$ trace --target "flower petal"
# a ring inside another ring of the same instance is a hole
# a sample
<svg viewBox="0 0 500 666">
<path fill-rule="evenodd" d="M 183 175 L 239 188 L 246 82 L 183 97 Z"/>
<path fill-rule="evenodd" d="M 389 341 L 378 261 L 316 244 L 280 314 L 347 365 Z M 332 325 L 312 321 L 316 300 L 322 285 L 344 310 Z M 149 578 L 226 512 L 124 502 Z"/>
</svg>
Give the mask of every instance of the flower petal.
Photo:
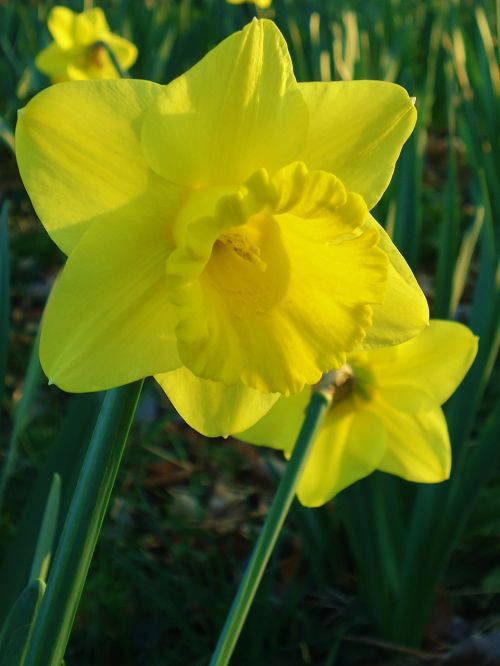
<svg viewBox="0 0 500 666">
<path fill-rule="evenodd" d="M 293 449 L 304 420 L 306 408 L 309 402 L 311 394 L 311 388 L 307 387 L 301 392 L 287 397 L 282 396 L 264 416 L 253 426 L 235 436 L 243 441 L 256 445 L 266 446 L 288 452 Z"/>
<path fill-rule="evenodd" d="M 50 78 L 53 82 L 64 81 L 69 78 L 68 71 L 68 66 L 70 62 L 67 51 L 62 50 L 56 42 L 53 42 L 36 55 L 35 61 L 35 65 L 38 70 Z"/>
<path fill-rule="evenodd" d="M 304 139 L 307 123 L 307 110 L 294 77 L 290 58 L 285 41 L 273 22 L 266 20 L 254 20 L 241 31 L 230 36 L 185 74 L 169 84 L 151 106 L 143 128 L 143 147 L 149 163 L 156 172 L 174 182 L 193 185 L 220 184 L 239 184 L 262 166 L 272 172 L 294 159 Z"/>
<path fill-rule="evenodd" d="M 466 326 L 456 322 L 436 320 L 431 320 L 430 325 L 414 338 L 398 346 L 370 351 L 370 362 L 376 369 L 379 387 L 385 400 L 405 411 L 418 411 L 431 409 L 444 403 L 456 389 L 467 373 L 477 353 L 478 339 Z M 403 386 L 407 387 L 406 391 L 401 390 Z"/>
<path fill-rule="evenodd" d="M 106 41 L 116 57 L 122 69 L 127 70 L 135 63 L 138 53 L 137 47 L 130 41 L 114 34 L 111 34 L 106 37 Z"/>
<path fill-rule="evenodd" d="M 349 190 L 361 194 L 370 209 L 376 204 L 389 184 L 395 164 L 404 143 L 412 131 L 416 121 L 416 112 L 412 101 L 404 89 L 395 84 L 378 81 L 347 81 L 327 83 L 301 83 L 299 86 L 309 109 L 310 119 L 308 137 L 301 157 L 311 169 L 324 169 L 338 176 Z"/>
<path fill-rule="evenodd" d="M 330 410 L 317 436 L 297 487 L 297 495 L 302 504 L 309 507 L 317 507 L 323 505 L 348 486 L 371 473 L 376 469 L 386 450 L 387 440 L 383 426 L 377 416 L 365 411 L 354 411 L 349 399 Z"/>
<path fill-rule="evenodd" d="M 50 12 L 47 22 L 49 30 L 57 45 L 62 49 L 68 49 L 75 45 L 75 40 L 74 27 L 77 14 L 68 8 L 61 6 L 55 6 Z"/>
<path fill-rule="evenodd" d="M 385 253 L 389 260 L 386 294 L 383 304 L 373 306 L 373 322 L 363 343 L 363 348 L 369 348 L 399 344 L 417 335 L 429 324 L 429 310 L 426 298 L 407 263 L 383 228 L 370 214 L 362 229 L 376 229 L 379 234 L 379 241 L 378 245 Z"/>
<path fill-rule="evenodd" d="M 378 466 L 379 470 L 399 476 L 410 481 L 425 483 L 434 483 L 442 481 L 449 477 L 451 464 L 451 452 L 447 424 L 442 410 L 438 407 L 428 411 L 414 414 L 403 413 L 380 401 L 378 415 L 383 421 L 388 437 L 387 451 Z"/>
<path fill-rule="evenodd" d="M 187 368 L 180 368 L 171 372 L 161 374 L 154 376 L 180 415 L 192 428 L 209 437 L 228 436 L 233 433 L 242 431 L 255 423 L 267 413 L 279 398 L 278 394 L 263 394 L 239 384 L 229 387 L 217 382 L 201 379 L 192 374 Z"/>
<path fill-rule="evenodd" d="M 98 7 L 92 7 L 77 15 L 75 28 L 78 39 L 81 42 L 93 43 L 102 37 L 107 36 L 110 30 L 106 17 L 102 9 Z"/>
<path fill-rule="evenodd" d="M 43 319 L 40 347 L 40 357 L 43 369 L 51 382 L 68 391 L 79 392 L 103 390 L 124 384 L 146 376 L 175 369 L 181 365 L 177 354 L 174 330 L 176 323 L 175 314 L 166 297 L 164 265 L 169 249 L 165 236 L 165 223 L 151 203 L 143 199 L 141 215 L 131 220 L 127 207 L 95 223 L 87 232 L 73 251 L 51 293 Z"/>
<path fill-rule="evenodd" d="M 161 179 L 150 170 L 143 157 L 139 139 L 140 118 L 161 87 L 145 81 L 115 80 L 116 81 L 69 82 L 48 88 L 35 97 L 20 114 L 16 132 L 16 151 L 20 172 L 36 211 L 49 234 L 64 252 L 69 253 L 93 220 L 103 214 L 120 208 L 141 195 L 147 197 L 154 190 L 163 187 Z"/>
</svg>

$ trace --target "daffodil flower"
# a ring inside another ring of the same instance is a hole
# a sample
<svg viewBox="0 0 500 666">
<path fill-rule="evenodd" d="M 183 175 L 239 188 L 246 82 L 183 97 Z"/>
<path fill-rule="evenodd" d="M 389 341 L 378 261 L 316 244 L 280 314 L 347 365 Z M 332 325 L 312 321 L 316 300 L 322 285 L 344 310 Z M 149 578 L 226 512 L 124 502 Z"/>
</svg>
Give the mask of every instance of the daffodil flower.
<svg viewBox="0 0 500 666">
<path fill-rule="evenodd" d="M 129 41 L 111 32 L 103 11 L 99 8 L 92 8 L 78 14 L 66 7 L 56 6 L 49 12 L 48 27 L 54 41 L 37 55 L 35 62 L 36 67 L 54 82 L 73 80 L 100 79 L 112 79 L 120 77 L 105 46 L 109 46 L 121 68 L 126 70 L 133 65 L 137 57 L 137 48 Z"/>
<path fill-rule="evenodd" d="M 346 362 L 346 353 L 362 345 L 368 347 L 399 343 L 417 334 L 429 322 L 426 300 L 402 256 L 369 212 L 388 185 L 399 153 L 415 122 L 414 103 L 400 86 L 382 82 L 296 83 L 284 37 L 270 20 L 256 20 L 228 38 L 185 74 L 165 86 L 138 80 L 67 82 L 43 91 L 21 112 L 16 133 L 16 150 L 22 178 L 41 221 L 55 242 L 70 256 L 51 294 L 43 320 L 40 349 L 41 363 L 51 382 L 72 392 L 104 390 L 153 374 L 184 418 L 202 432 L 212 435 L 241 431 L 262 416 L 281 395 L 296 393 L 318 381 L 323 373 Z"/>
<path fill-rule="evenodd" d="M 228 3 L 231 4 L 235 5 L 242 4 L 245 2 L 250 2 L 254 4 L 258 7 L 262 9 L 265 9 L 270 7 L 272 3 L 272 0 L 227 0 Z"/>
<path fill-rule="evenodd" d="M 335 393 L 332 406 L 314 443 L 297 488 L 297 494 L 302 504 L 311 507 L 321 506 L 348 486 L 377 469 L 415 482 L 436 483 L 449 478 L 451 461 L 450 444 L 446 421 L 441 406 L 457 388 L 473 362 L 477 351 L 477 339 L 465 325 L 447 321 L 431 320 L 430 326 L 416 337 L 400 345 L 375 350 L 354 352 L 348 356 L 347 363 L 334 374 Z M 302 423 L 305 408 L 312 390 L 308 388 L 298 395 L 281 398 L 257 424 L 237 437 L 247 442 L 282 449 L 289 458 Z"/>
</svg>

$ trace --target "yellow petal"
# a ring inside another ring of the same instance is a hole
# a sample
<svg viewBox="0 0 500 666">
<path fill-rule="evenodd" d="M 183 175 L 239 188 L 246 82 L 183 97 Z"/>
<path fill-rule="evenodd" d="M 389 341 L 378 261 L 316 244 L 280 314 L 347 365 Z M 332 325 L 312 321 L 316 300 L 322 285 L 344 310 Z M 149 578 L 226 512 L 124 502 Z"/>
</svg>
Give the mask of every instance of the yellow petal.
<svg viewBox="0 0 500 666">
<path fill-rule="evenodd" d="M 122 69 L 127 70 L 135 63 L 138 53 L 137 47 L 128 40 L 116 35 L 110 34 L 106 39 L 106 41 L 116 57 Z"/>
<path fill-rule="evenodd" d="M 272 0 L 228 0 L 226 1 L 230 4 L 237 5 L 242 4 L 246 2 L 252 2 L 257 6 L 263 9 L 268 8 L 272 4 Z"/>
<path fill-rule="evenodd" d="M 370 363 L 377 375 L 377 383 L 384 399 L 399 409 L 412 412 L 431 409 L 445 403 L 461 382 L 472 364 L 477 352 L 478 338 L 465 326 L 456 322 L 436 320 L 431 320 L 430 325 L 414 338 L 398 346 L 376 350 L 369 352 Z"/>
<path fill-rule="evenodd" d="M 370 214 L 362 229 L 376 229 L 379 234 L 379 246 L 385 253 L 389 260 L 386 294 L 383 304 L 373 306 L 373 323 L 363 343 L 363 348 L 369 348 L 399 344 L 415 336 L 427 326 L 429 321 L 429 310 L 426 298 L 407 263 L 385 231 Z"/>
<path fill-rule="evenodd" d="M 308 137 L 301 157 L 310 168 L 327 170 L 340 178 L 348 190 L 361 194 L 370 209 L 377 203 L 390 182 L 396 161 L 403 145 L 413 129 L 416 121 L 416 112 L 412 101 L 404 89 L 395 84 L 378 81 L 348 81 L 327 83 L 300 83 L 300 88 L 309 109 L 310 119 Z"/>
<path fill-rule="evenodd" d="M 171 372 L 161 374 L 154 376 L 180 415 L 192 428 L 209 437 L 226 436 L 248 428 L 264 416 L 278 399 L 278 394 L 261 394 L 240 384 L 228 387 L 216 382 L 201 379 L 192 374 L 187 368 L 180 368 Z"/>
<path fill-rule="evenodd" d="M 69 253 L 92 221 L 102 215 L 118 209 L 141 197 L 156 198 L 164 184 L 148 167 L 143 157 L 138 134 L 141 116 L 161 87 L 145 81 L 117 80 L 106 82 L 70 82 L 51 87 L 37 95 L 20 114 L 16 132 L 16 152 L 21 175 L 37 213 L 49 234 L 64 252 Z"/>
<path fill-rule="evenodd" d="M 165 225 L 158 212 L 144 201 L 141 214 L 131 218 L 127 209 L 96 222 L 86 233 L 72 253 L 52 291 L 43 319 L 40 348 L 40 355 L 42 366 L 50 381 L 65 390 L 76 392 L 103 390 L 124 384 L 146 376 L 174 369 L 181 365 L 178 358 L 174 333 L 175 315 L 165 296 L 165 281 L 164 264 L 170 249 L 165 239 Z"/>
<path fill-rule="evenodd" d="M 101 38 L 108 35 L 110 31 L 109 26 L 104 13 L 102 9 L 98 7 L 92 7 L 77 15 L 75 29 L 79 42 L 84 43 L 91 43 L 97 41 Z"/>
<path fill-rule="evenodd" d="M 304 420 L 306 408 L 309 402 L 311 394 L 311 387 L 306 387 L 302 392 L 286 397 L 282 396 L 265 415 L 256 424 L 235 436 L 239 439 L 250 444 L 265 446 L 289 452 L 293 449 Z"/>
<path fill-rule="evenodd" d="M 316 438 L 298 485 L 297 494 L 301 504 L 310 507 L 316 507 L 324 504 L 346 487 L 371 473 L 376 469 L 386 450 L 387 440 L 383 425 L 376 415 L 363 411 L 354 411 L 350 401 L 346 400 L 330 410 L 322 427 Z"/>
<path fill-rule="evenodd" d="M 193 185 L 220 184 L 239 184 L 262 166 L 272 172 L 294 159 L 304 139 L 307 122 L 307 111 L 293 74 L 291 62 L 285 41 L 273 22 L 265 20 L 254 20 L 241 31 L 231 35 L 189 71 L 168 85 L 151 106 L 143 127 L 143 145 L 148 161 L 156 172 L 174 182 Z"/>
<path fill-rule="evenodd" d="M 71 61 L 68 57 L 68 52 L 63 50 L 56 42 L 52 42 L 35 57 L 35 65 L 38 70 L 50 78 L 53 82 L 60 81 L 65 81 L 69 79 L 68 66 Z"/>
<path fill-rule="evenodd" d="M 67 66 L 68 80 L 75 81 L 87 81 L 93 78 L 103 78 L 101 77 L 92 76 L 90 71 L 86 64 L 84 66 L 78 65 L 73 61 L 69 61 Z M 116 78 L 115 76 L 110 78 Z"/>
<path fill-rule="evenodd" d="M 364 219 L 366 208 L 360 196 L 347 194 L 339 181 L 329 174 L 310 174 L 299 165 L 283 170 L 271 181 L 265 173 L 257 172 L 237 194 L 221 198 L 213 218 L 200 218 L 185 230 L 185 246 L 177 249 L 167 263 L 171 300 L 178 307 L 179 321 L 177 332 L 180 356 L 185 366 L 198 376 L 231 385 L 239 382 L 263 392 L 294 393 L 319 380 L 322 373 L 343 364 L 346 352 L 360 344 L 371 321 L 371 303 L 381 302 L 385 287 L 386 257 L 376 246 L 378 235 L 372 231 L 346 239 L 345 231 Z M 284 186 L 285 173 L 295 183 L 291 190 Z M 273 198 L 275 215 L 266 214 Z"/>
<path fill-rule="evenodd" d="M 434 483 L 442 481 L 449 477 L 451 464 L 451 452 L 447 425 L 441 408 L 435 408 L 429 411 L 410 414 L 399 411 L 380 401 L 378 415 L 383 421 L 388 437 L 387 451 L 378 466 L 379 470 L 399 476 L 410 481 L 425 483 Z"/>
<path fill-rule="evenodd" d="M 75 45 L 74 27 L 77 15 L 69 8 L 61 6 L 55 6 L 50 12 L 47 23 L 50 32 L 58 46 L 62 49 L 68 49 Z"/>
</svg>

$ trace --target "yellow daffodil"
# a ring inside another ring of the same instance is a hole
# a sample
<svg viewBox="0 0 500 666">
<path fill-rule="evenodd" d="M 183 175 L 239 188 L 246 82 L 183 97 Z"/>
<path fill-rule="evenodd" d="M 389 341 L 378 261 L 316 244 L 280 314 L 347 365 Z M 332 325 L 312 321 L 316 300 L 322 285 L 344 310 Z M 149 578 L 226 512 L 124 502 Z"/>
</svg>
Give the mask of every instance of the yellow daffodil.
<svg viewBox="0 0 500 666">
<path fill-rule="evenodd" d="M 99 8 L 92 8 L 78 14 L 66 7 L 56 6 L 51 10 L 48 20 L 48 27 L 54 41 L 37 55 L 35 62 L 36 67 L 54 82 L 73 80 L 100 79 L 111 79 L 120 77 L 104 45 L 105 44 L 110 48 L 121 68 L 126 70 L 133 65 L 137 57 L 137 48 L 129 41 L 111 32 L 103 11 Z"/>
<path fill-rule="evenodd" d="M 45 229 L 69 258 L 53 290 L 44 315 L 40 348 L 41 363 L 51 381 L 67 391 L 92 391 L 110 388 L 153 374 L 187 421 L 209 436 L 241 431 L 262 416 L 282 394 L 296 393 L 319 380 L 323 373 L 346 362 L 346 353 L 362 345 L 367 347 L 399 343 L 417 334 L 429 322 L 426 300 L 403 258 L 370 213 L 389 183 L 400 149 L 413 128 L 416 116 L 413 102 L 402 87 L 383 82 L 296 83 L 285 41 L 271 20 L 256 20 L 228 38 L 185 74 L 166 86 L 138 80 L 68 82 L 43 91 L 21 112 L 16 132 L 16 150 L 22 178 Z"/>
<path fill-rule="evenodd" d="M 477 351 L 477 339 L 467 327 L 454 322 L 431 320 L 430 326 L 415 338 L 400 345 L 377 350 L 361 351 L 350 354 L 346 365 L 335 373 L 336 391 L 332 406 L 316 439 L 299 482 L 297 493 L 302 504 L 312 507 L 322 505 L 346 487 L 377 469 L 416 482 L 433 483 L 448 479 L 451 460 L 449 439 L 446 421 L 440 406 L 448 399 L 463 379 L 474 359 Z M 311 388 L 297 395 L 281 398 L 259 422 L 239 437 L 247 442 L 282 449 L 289 458 L 300 429 Z"/>
<path fill-rule="evenodd" d="M 242 4 L 246 2 L 250 2 L 254 4 L 258 7 L 262 9 L 265 9 L 270 7 L 272 2 L 272 0 L 228 0 L 226 1 L 230 4 L 237 5 Z"/>
</svg>

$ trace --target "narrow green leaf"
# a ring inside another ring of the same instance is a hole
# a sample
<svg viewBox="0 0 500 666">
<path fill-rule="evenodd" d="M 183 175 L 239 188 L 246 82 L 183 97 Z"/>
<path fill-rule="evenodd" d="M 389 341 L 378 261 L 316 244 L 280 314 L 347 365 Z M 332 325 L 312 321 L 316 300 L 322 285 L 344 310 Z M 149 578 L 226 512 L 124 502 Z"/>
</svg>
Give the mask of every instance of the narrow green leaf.
<svg viewBox="0 0 500 666">
<path fill-rule="evenodd" d="M 404 147 L 398 162 L 396 180 L 396 214 L 393 238 L 395 243 L 413 269 L 417 265 L 420 251 L 421 237 L 421 215 L 420 210 L 421 170 L 420 165 L 421 161 L 418 156 L 418 140 L 417 129 L 411 136 Z"/>
<path fill-rule="evenodd" d="M 49 567 L 54 545 L 54 541 L 57 525 L 59 512 L 61 489 L 61 480 L 59 474 L 54 474 L 41 525 L 30 576 L 30 580 L 34 580 L 38 579 L 45 581 Z"/>
<path fill-rule="evenodd" d="M 14 146 L 14 134 L 10 128 L 0 115 L 0 138 L 6 146 L 10 149 L 13 154 L 15 149 Z"/>
<path fill-rule="evenodd" d="M 472 258 L 479 236 L 485 216 L 485 211 L 483 206 L 478 206 L 472 225 L 465 233 L 463 237 L 461 246 L 453 275 L 453 281 L 450 305 L 450 312 L 453 313 L 456 311 L 464 290 L 469 272 Z"/>
<path fill-rule="evenodd" d="M 18 452 L 18 448 L 20 443 L 20 437 L 27 423 L 29 417 L 31 404 L 36 393 L 44 378 L 44 374 L 40 365 L 38 350 L 39 344 L 39 332 L 38 332 L 32 348 L 22 393 L 20 400 L 14 412 L 12 433 L 8 444 L 7 455 L 0 476 L 0 510 L 3 502 L 3 498 L 8 481 L 14 467 Z"/>
<path fill-rule="evenodd" d="M 3 402 L 9 340 L 10 314 L 10 264 L 9 241 L 8 229 L 9 201 L 5 201 L 2 205 L 0 212 L 0 422 L 1 420 L 1 407 Z"/>
<path fill-rule="evenodd" d="M 444 199 L 443 213 L 441 217 L 441 228 L 434 303 L 433 315 L 438 318 L 448 318 L 450 314 L 450 305 L 452 290 L 452 281 L 455 263 L 458 237 L 459 215 L 457 176 L 457 170 L 455 152 L 455 115 L 453 103 L 454 88 L 450 65 L 447 70 L 448 106 L 448 138 L 447 161 L 447 178 Z"/>
<path fill-rule="evenodd" d="M 143 383 L 139 381 L 107 392 L 83 465 L 78 482 L 70 505 L 48 579 L 47 590 L 36 623 L 26 659 L 26 666 L 36 666 L 58 664 L 62 661 L 92 557 L 107 509 Z"/>
<path fill-rule="evenodd" d="M 0 635 L 0 659 L 2 666 L 23 666 L 26 652 L 32 632 L 34 623 L 45 591 L 45 583 L 40 580 L 34 580 L 29 583 L 19 596 L 6 619 Z"/>
<path fill-rule="evenodd" d="M 27 497 L 14 535 L 7 545 L 0 569 L 0 624 L 29 579 L 33 564 L 33 557 L 39 537 L 39 531 L 55 473 L 62 479 L 60 510 L 60 515 L 65 517 L 79 477 L 82 465 L 102 403 L 103 393 L 74 395 L 69 401 L 64 420 L 49 452 Z M 56 545 L 61 528 L 60 521 L 55 536 Z"/>
</svg>

